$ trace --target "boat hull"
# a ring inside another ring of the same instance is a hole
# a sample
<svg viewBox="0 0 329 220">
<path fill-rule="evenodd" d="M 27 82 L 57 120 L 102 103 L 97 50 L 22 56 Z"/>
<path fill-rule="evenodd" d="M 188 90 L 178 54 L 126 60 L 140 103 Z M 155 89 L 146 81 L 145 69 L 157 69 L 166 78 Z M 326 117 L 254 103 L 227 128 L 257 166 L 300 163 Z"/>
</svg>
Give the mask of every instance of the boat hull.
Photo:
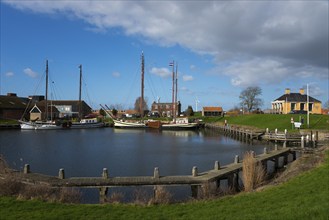
<svg viewBox="0 0 329 220">
<path fill-rule="evenodd" d="M 200 126 L 199 125 L 198 123 L 184 123 L 182 124 L 162 124 L 161 129 L 166 130 L 181 130 L 196 129 Z"/>
<path fill-rule="evenodd" d="M 143 123 L 127 122 L 122 121 L 114 120 L 114 127 L 119 128 L 147 128 L 147 126 Z"/>
<path fill-rule="evenodd" d="M 28 122 L 20 121 L 20 126 L 22 130 L 55 130 L 62 129 L 64 128 L 60 125 L 57 125 L 53 123 L 47 123 Z"/>
<path fill-rule="evenodd" d="M 96 123 L 72 123 L 71 127 L 69 128 L 74 129 L 79 129 L 94 128 L 99 128 L 104 127 L 104 123 L 100 122 Z"/>
</svg>

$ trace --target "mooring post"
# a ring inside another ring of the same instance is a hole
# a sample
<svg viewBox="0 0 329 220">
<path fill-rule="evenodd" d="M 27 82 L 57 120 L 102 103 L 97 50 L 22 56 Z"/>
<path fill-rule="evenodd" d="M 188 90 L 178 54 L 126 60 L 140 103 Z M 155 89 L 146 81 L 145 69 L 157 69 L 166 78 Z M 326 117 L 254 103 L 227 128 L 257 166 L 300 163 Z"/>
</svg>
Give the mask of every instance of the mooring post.
<svg viewBox="0 0 329 220">
<path fill-rule="evenodd" d="M 275 151 L 278 151 L 278 145 L 276 141 L 275 144 Z"/>
<path fill-rule="evenodd" d="M 239 191 L 239 172 L 234 172 L 233 175 L 233 187 L 236 192 Z"/>
<path fill-rule="evenodd" d="M 277 135 L 278 131 L 277 127 L 275 130 L 275 134 Z"/>
<path fill-rule="evenodd" d="M 284 155 L 283 166 L 287 165 L 288 163 L 288 155 L 286 152 Z"/>
<path fill-rule="evenodd" d="M 270 133 L 269 132 L 269 128 L 266 128 L 266 134 Z"/>
<path fill-rule="evenodd" d="M 198 197 L 199 186 L 197 185 L 191 185 L 191 190 L 192 198 L 193 198 L 197 199 Z"/>
<path fill-rule="evenodd" d="M 309 144 L 309 138 L 310 138 L 308 134 L 306 136 L 306 146 L 310 145 Z"/>
<path fill-rule="evenodd" d="M 312 138 L 313 142 L 312 140 L 313 146 L 314 149 L 316 146 L 315 134 L 312 134 Z"/>
<path fill-rule="evenodd" d="M 274 164 L 275 162 L 274 167 L 275 171 L 279 169 L 279 157 L 274 157 Z"/>
<path fill-rule="evenodd" d="M 108 173 L 108 169 L 107 168 L 103 168 L 102 175 L 103 180 L 104 179 L 108 179 L 109 177 Z"/>
<path fill-rule="evenodd" d="M 108 187 L 102 187 L 100 188 L 99 189 L 99 193 L 100 197 L 99 198 L 100 203 L 105 203 L 106 201 L 106 199 L 108 191 Z"/>
<path fill-rule="evenodd" d="M 214 168 L 214 170 L 220 170 L 220 165 L 219 161 L 215 161 Z"/>
<path fill-rule="evenodd" d="M 30 165 L 29 164 L 25 164 L 23 172 L 25 173 L 23 174 L 27 174 L 30 173 Z"/>
<path fill-rule="evenodd" d="M 195 165 L 192 169 L 192 175 L 193 177 L 197 177 L 198 175 L 198 169 Z"/>
<path fill-rule="evenodd" d="M 61 179 L 65 179 L 65 176 L 64 169 L 62 168 L 59 169 L 59 174 L 58 178 Z"/>
<path fill-rule="evenodd" d="M 239 155 L 236 155 L 234 159 L 234 163 L 237 164 L 239 163 Z"/>
<path fill-rule="evenodd" d="M 263 152 L 264 154 L 268 154 L 268 150 L 267 147 L 265 147 Z"/>
<path fill-rule="evenodd" d="M 285 136 L 285 140 L 287 140 L 287 129 L 284 130 Z"/>
<path fill-rule="evenodd" d="M 284 141 L 283 144 L 283 148 L 286 148 L 287 146 L 287 141 Z"/>
<path fill-rule="evenodd" d="M 160 178 L 159 172 L 159 168 L 157 167 L 155 167 L 154 170 L 154 174 L 153 178 L 157 179 Z"/>
<path fill-rule="evenodd" d="M 305 147 L 304 144 L 304 136 L 301 136 L 301 148 L 303 149 Z"/>
</svg>

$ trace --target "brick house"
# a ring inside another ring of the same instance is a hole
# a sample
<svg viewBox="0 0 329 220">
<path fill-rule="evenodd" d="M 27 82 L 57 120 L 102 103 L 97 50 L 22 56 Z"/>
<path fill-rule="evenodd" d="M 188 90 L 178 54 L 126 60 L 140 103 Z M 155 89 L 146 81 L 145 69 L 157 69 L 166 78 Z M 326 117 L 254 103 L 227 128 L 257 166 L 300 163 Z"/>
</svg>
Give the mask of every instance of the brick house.
<svg viewBox="0 0 329 220">
<path fill-rule="evenodd" d="M 165 117 L 172 117 L 173 105 L 173 103 L 165 103 L 153 102 L 151 108 L 151 112 L 157 112 L 160 116 Z M 178 101 L 175 106 L 175 112 L 176 116 L 179 116 L 181 113 L 181 103 Z"/>
</svg>

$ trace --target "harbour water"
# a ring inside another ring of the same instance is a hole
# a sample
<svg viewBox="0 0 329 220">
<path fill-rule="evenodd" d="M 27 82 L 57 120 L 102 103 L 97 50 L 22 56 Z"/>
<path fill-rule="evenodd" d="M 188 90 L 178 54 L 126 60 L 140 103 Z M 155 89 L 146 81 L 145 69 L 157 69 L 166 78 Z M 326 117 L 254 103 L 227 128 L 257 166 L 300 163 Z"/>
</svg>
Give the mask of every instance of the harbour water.
<svg viewBox="0 0 329 220">
<path fill-rule="evenodd" d="M 101 176 L 102 168 L 107 168 L 110 176 L 152 176 L 154 167 L 159 167 L 160 175 L 190 175 L 193 166 L 197 166 L 200 172 L 212 169 L 215 161 L 219 161 L 223 165 L 232 163 L 236 154 L 242 158 L 245 152 L 251 150 L 259 153 L 263 152 L 264 144 L 258 144 L 250 145 L 221 135 L 217 132 L 212 130 L 188 131 L 133 130 L 109 128 L 100 129 L 56 130 L 41 131 L 5 130 L 0 130 L 0 152 L 6 160 L 9 166 L 21 171 L 25 164 L 30 164 L 31 171 L 56 176 L 60 168 L 64 168 L 66 177 L 90 177 Z M 98 201 L 98 193 L 94 192 L 84 197 L 84 202 L 93 203 Z"/>
</svg>

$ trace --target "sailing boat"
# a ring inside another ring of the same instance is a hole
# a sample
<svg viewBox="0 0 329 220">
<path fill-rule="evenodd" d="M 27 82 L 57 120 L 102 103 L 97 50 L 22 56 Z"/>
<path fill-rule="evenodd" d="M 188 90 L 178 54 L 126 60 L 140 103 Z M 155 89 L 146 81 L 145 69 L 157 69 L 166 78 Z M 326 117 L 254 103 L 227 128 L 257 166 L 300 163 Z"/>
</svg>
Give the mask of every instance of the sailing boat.
<svg viewBox="0 0 329 220">
<path fill-rule="evenodd" d="M 56 122 L 52 120 L 52 111 L 53 107 L 52 105 L 48 105 L 48 77 L 49 73 L 48 66 L 48 60 L 46 60 L 46 84 L 45 103 L 45 115 L 44 120 L 40 121 L 37 120 L 33 121 L 24 121 L 23 119 L 19 120 L 20 125 L 21 129 L 26 130 L 46 130 L 61 129 L 63 128 L 61 124 Z M 48 120 L 49 106 L 51 109 L 50 120 Z M 41 113 L 41 111 L 36 104 L 33 108 L 35 108 L 39 110 Z M 22 117 L 23 118 L 24 114 Z"/>
<path fill-rule="evenodd" d="M 110 116 L 114 122 L 114 127 L 121 128 L 146 128 L 148 127 L 146 123 L 138 121 L 139 122 L 130 122 L 122 120 L 118 120 L 116 119 L 112 116 Z M 143 110 L 144 96 L 144 55 L 142 51 L 141 60 L 141 92 L 140 107 L 140 111 L 141 117 L 143 117 L 144 109 Z M 107 112 L 106 110 L 105 112 Z"/>
<path fill-rule="evenodd" d="M 171 64 L 170 62 L 170 66 L 172 66 L 173 81 L 172 94 L 172 109 L 173 121 L 169 123 L 163 123 L 160 128 L 166 130 L 177 130 L 194 129 L 199 127 L 199 124 L 194 122 L 189 122 L 188 118 L 176 118 L 177 109 L 176 109 L 178 85 L 177 81 L 177 72 L 178 66 L 176 63 L 176 74 L 175 71 L 175 63 L 174 60 Z"/>
<path fill-rule="evenodd" d="M 82 119 L 82 105 L 81 96 L 82 78 L 82 65 L 79 66 L 80 70 L 80 75 L 79 92 L 79 117 L 80 121 L 78 122 L 72 122 L 71 127 L 72 128 L 97 128 L 104 127 L 105 124 L 102 122 L 98 122 L 97 118 L 93 117 L 94 118 L 86 118 Z"/>
</svg>

